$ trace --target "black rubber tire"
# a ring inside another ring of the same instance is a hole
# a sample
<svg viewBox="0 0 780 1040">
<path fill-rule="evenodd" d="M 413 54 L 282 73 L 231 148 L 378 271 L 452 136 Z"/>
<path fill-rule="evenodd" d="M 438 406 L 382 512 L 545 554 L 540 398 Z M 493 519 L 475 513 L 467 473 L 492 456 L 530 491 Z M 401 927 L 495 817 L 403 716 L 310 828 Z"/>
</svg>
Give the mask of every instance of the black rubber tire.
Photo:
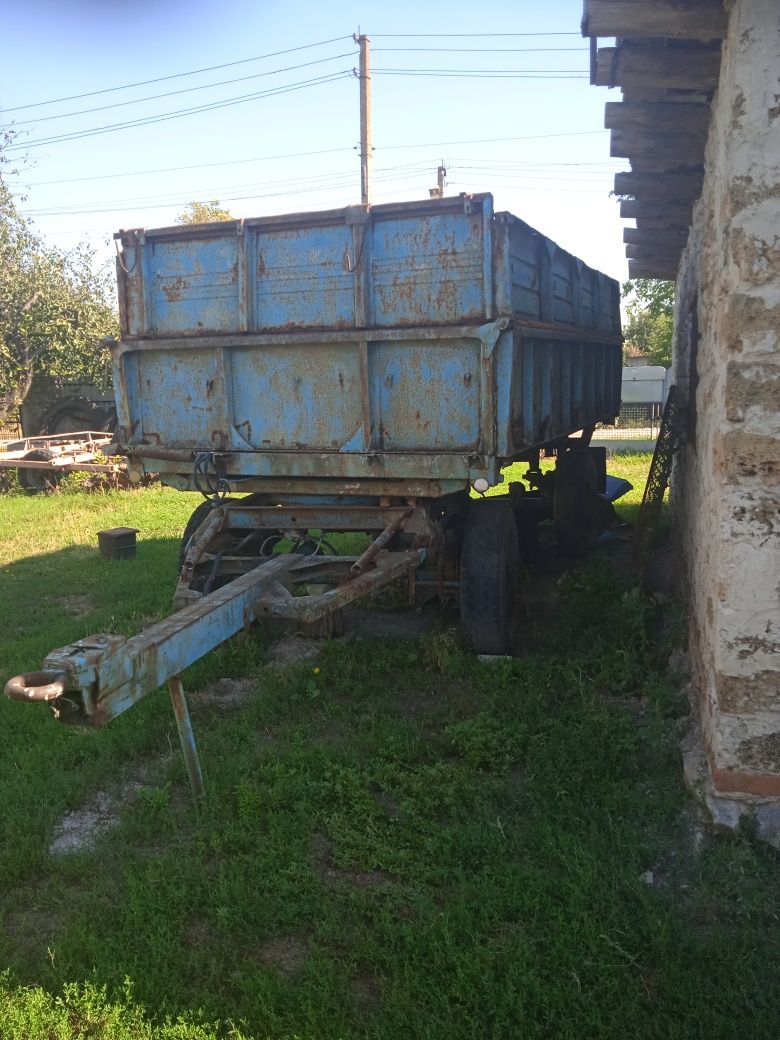
<svg viewBox="0 0 780 1040">
<path fill-rule="evenodd" d="M 597 496 L 598 478 L 594 461 L 588 449 L 572 449 L 558 456 L 555 469 L 553 491 L 553 530 L 561 552 L 570 556 L 581 556 L 594 544 L 598 523 L 598 500 Z"/>
<path fill-rule="evenodd" d="M 115 409 L 104 408 L 100 405 L 78 395 L 59 399 L 49 408 L 43 417 L 40 429 L 40 435 L 54 435 L 87 430 L 103 430 Z"/>
<path fill-rule="evenodd" d="M 517 527 L 511 504 L 502 498 L 471 501 L 465 520 L 460 556 L 460 613 L 463 632 L 475 651 L 480 654 L 498 655 L 510 653 L 518 611 L 519 543 Z"/>
<path fill-rule="evenodd" d="M 60 479 L 60 474 L 52 470 L 27 469 L 21 466 L 17 471 L 19 483 L 25 490 L 31 493 L 39 493 L 49 491 L 56 487 Z M 34 449 L 23 456 L 23 460 L 47 462 L 54 458 L 54 452 L 47 449 Z"/>
</svg>

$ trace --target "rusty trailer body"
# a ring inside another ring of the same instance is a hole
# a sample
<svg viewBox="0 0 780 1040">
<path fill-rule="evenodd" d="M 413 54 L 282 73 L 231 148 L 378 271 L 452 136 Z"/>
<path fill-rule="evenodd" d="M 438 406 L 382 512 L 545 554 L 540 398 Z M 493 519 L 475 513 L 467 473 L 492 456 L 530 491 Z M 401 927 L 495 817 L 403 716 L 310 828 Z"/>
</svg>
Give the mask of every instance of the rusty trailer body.
<svg viewBox="0 0 780 1040">
<path fill-rule="evenodd" d="M 119 440 L 134 479 L 154 472 L 171 486 L 205 494 L 183 534 L 174 614 L 130 639 L 99 634 L 48 654 L 41 671 L 9 679 L 5 692 L 16 701 L 49 701 L 61 722 L 99 727 L 167 681 L 192 784 L 199 793 L 202 779 L 180 677 L 181 670 L 258 617 L 284 618 L 319 636 L 339 631 L 342 607 L 392 581 L 407 580 L 410 601 L 457 595 L 465 635 L 476 650 L 490 655 L 512 651 L 520 556 L 528 548 L 539 520 L 550 519 L 562 550 L 577 553 L 593 540 L 609 498 L 603 450 L 589 448 L 593 426 L 618 414 L 622 371 L 618 283 L 586 266 L 510 214 L 493 214 L 490 194 L 118 234 L 122 341 L 113 347 Z M 340 557 L 327 542 L 331 531 L 364 531 L 372 541 L 359 557 Z M 474 498 L 502 480 L 501 467 L 524 459 L 529 469 L 502 496 Z M 539 468 L 542 450 L 558 455 L 554 473 Z"/>
<path fill-rule="evenodd" d="M 114 350 L 120 438 L 137 467 L 160 473 L 163 480 L 179 488 L 194 488 L 193 458 L 208 452 L 222 475 L 240 490 L 277 493 L 371 492 L 433 497 L 461 489 L 480 477 L 495 485 L 502 466 L 618 413 L 622 372 L 618 283 L 591 269 L 511 214 L 493 214 L 491 195 L 297 214 L 253 220 L 120 233 L 119 276 L 122 341 Z"/>
</svg>

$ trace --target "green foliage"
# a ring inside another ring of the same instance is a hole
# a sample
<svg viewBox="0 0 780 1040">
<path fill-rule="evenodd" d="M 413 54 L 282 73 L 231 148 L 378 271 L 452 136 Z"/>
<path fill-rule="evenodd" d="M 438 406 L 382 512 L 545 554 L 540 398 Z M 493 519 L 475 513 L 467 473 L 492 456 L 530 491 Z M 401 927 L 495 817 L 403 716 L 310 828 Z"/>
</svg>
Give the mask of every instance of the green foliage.
<svg viewBox="0 0 780 1040">
<path fill-rule="evenodd" d="M 195 201 L 188 203 L 184 210 L 177 218 L 177 223 L 184 224 L 194 224 L 224 221 L 235 219 L 227 209 L 223 208 L 218 200 L 207 202 Z"/>
<path fill-rule="evenodd" d="M 22 403 L 37 372 L 64 380 L 99 382 L 103 377 L 108 354 L 101 342 L 104 337 L 118 335 L 118 322 L 113 306 L 113 274 L 106 269 L 96 272 L 93 267 L 94 253 L 82 244 L 67 252 L 49 246 L 35 233 L 29 221 L 20 214 L 14 199 L 0 172 L 0 420 Z"/>
<path fill-rule="evenodd" d="M 0 1040 L 294 1040 L 430 1040 L 448 1037 L 538 1040 L 733 1040 L 735 1020 L 749 1040 L 776 1040 L 780 981 L 777 858 L 742 834 L 726 840 L 701 828 L 682 782 L 678 748 L 687 704 L 667 677 L 659 626 L 661 608 L 597 559 L 556 586 L 558 603 L 541 646 L 529 639 L 521 656 L 486 667 L 464 652 L 444 616 L 437 632 L 419 640 L 324 640 L 317 665 L 266 666 L 266 643 L 278 634 L 255 627 L 207 656 L 183 676 L 208 787 L 198 809 L 191 804 L 170 705 L 162 689 L 96 733 L 60 727 L 43 708 L 0 700 L 2 810 L 0 826 Z M 132 633 L 169 610 L 181 530 L 198 497 L 157 487 L 98 496 L 7 496 L 1 516 L 0 675 L 38 667 L 46 651 L 97 631 Z M 47 847 L 62 816 L 116 790 L 126 796 L 93 848 L 54 858 Z M 141 528 L 137 559 L 107 562 L 96 552 L 96 530 L 124 525 Z M 211 682 L 242 677 L 247 696 L 231 704 L 216 703 Z M 637 456 L 613 467 L 642 487 Z"/>
<path fill-rule="evenodd" d="M 653 279 L 636 279 L 623 284 L 622 291 L 623 298 L 629 300 L 627 306 L 628 322 L 624 330 L 625 344 L 624 349 L 626 356 L 646 355 L 649 364 L 671 367 L 674 320 L 674 302 L 675 282 Z"/>
</svg>

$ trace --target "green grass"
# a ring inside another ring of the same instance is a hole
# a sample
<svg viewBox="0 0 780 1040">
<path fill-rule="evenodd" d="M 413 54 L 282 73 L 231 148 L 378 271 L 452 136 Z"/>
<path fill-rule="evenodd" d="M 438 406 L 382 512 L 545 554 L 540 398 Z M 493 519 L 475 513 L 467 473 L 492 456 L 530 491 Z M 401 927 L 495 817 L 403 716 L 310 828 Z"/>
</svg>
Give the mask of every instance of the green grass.
<svg viewBox="0 0 780 1040">
<path fill-rule="evenodd" d="M 60 728 L 43 708 L 2 702 L 0 865 L 0 1037 L 29 1040 L 223 1038 L 334 1040 L 417 1038 L 701 1038 L 731 1040 L 738 1029 L 753 1040 L 777 1036 L 778 973 L 776 858 L 745 836 L 699 838 L 693 806 L 682 786 L 678 749 L 688 707 L 664 672 L 674 627 L 656 605 L 626 585 L 604 557 L 561 581 L 557 622 L 521 658 L 485 668 L 462 650 L 445 614 L 433 634 L 411 642 L 328 642 L 318 663 L 278 669 L 265 666 L 268 631 L 244 633 L 194 666 L 184 678 L 190 692 L 223 677 L 251 677 L 258 692 L 230 712 L 194 697 L 193 716 L 208 787 L 200 812 L 190 803 L 170 707 L 162 690 L 99 732 Z M 1 663 L 5 675 L 36 667 L 48 650 L 100 629 L 130 633 L 169 610 L 180 532 L 197 499 L 158 488 L 132 492 L 2 499 Z M 144 784 L 94 850 L 53 859 L 47 849 L 58 820 L 98 791 L 135 781 L 144 771 Z M 95 531 L 117 525 L 140 527 L 137 560 L 113 563 L 97 556 Z M 628 457 L 609 466 L 640 483 L 649 459 Z"/>
</svg>

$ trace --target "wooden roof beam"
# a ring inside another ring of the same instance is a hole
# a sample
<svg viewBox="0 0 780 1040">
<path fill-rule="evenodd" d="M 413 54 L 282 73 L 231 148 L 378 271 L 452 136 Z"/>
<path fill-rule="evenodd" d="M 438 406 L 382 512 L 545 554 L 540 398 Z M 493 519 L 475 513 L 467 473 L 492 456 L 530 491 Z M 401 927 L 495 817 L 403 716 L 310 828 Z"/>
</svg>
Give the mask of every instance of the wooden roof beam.
<svg viewBox="0 0 780 1040">
<path fill-rule="evenodd" d="M 615 131 L 651 131 L 655 133 L 678 133 L 682 135 L 694 134 L 702 138 L 706 138 L 711 112 L 709 105 L 671 102 L 644 103 L 643 102 L 606 102 L 604 124 L 605 128 Z"/>
<path fill-rule="evenodd" d="M 727 27 L 727 18 L 721 0 L 690 0 L 683 4 L 676 0 L 650 0 L 646 3 L 635 0 L 585 0 L 582 24 L 583 36 L 618 37 L 622 36 L 647 37 L 671 37 L 706 41 L 723 38 Z"/>
<path fill-rule="evenodd" d="M 666 218 L 659 217 L 657 218 L 643 218 L 637 221 L 637 227 L 634 229 L 624 229 L 627 230 L 677 231 L 688 231 L 689 223 L 683 224 L 670 224 Z"/>
<path fill-rule="evenodd" d="M 612 130 L 610 141 L 610 157 L 643 157 L 655 159 L 674 159 L 678 164 L 683 163 L 694 165 L 703 164 L 705 141 L 702 134 L 685 135 L 681 134 L 657 133 L 646 130 L 633 131 L 623 130 Z"/>
<path fill-rule="evenodd" d="M 701 193 L 703 178 L 702 173 L 672 172 L 658 175 L 627 172 L 615 174 L 614 189 L 616 195 L 629 195 L 641 200 L 651 199 L 668 204 L 679 202 L 693 203 Z"/>
<path fill-rule="evenodd" d="M 643 156 L 634 156 L 630 159 L 631 165 L 631 172 L 647 174 L 660 174 L 673 172 L 678 173 L 700 173 L 702 169 L 701 163 L 692 164 L 688 161 L 671 158 L 659 159 Z"/>
<path fill-rule="evenodd" d="M 627 88 L 676 89 L 706 91 L 714 90 L 717 86 L 720 67 L 720 54 L 718 50 L 709 50 L 678 48 L 672 49 L 655 42 L 646 44 L 624 43 L 617 47 L 599 48 L 597 54 L 595 84 L 602 86 L 621 86 Z"/>
<path fill-rule="evenodd" d="M 680 202 L 673 200 L 659 200 L 621 200 L 620 205 L 620 218 L 625 219 L 635 219 L 637 223 L 647 220 L 655 222 L 663 221 L 664 226 L 670 227 L 689 228 L 691 222 L 692 208 L 692 202 Z"/>
<path fill-rule="evenodd" d="M 682 248 L 666 248 L 633 244 L 625 245 L 626 258 L 631 259 L 644 260 L 669 266 L 676 266 L 679 262 L 682 252 Z"/>
<path fill-rule="evenodd" d="M 688 238 L 688 230 L 669 228 L 654 230 L 643 228 L 623 228 L 623 243 L 630 245 L 665 246 L 683 248 Z"/>
</svg>

